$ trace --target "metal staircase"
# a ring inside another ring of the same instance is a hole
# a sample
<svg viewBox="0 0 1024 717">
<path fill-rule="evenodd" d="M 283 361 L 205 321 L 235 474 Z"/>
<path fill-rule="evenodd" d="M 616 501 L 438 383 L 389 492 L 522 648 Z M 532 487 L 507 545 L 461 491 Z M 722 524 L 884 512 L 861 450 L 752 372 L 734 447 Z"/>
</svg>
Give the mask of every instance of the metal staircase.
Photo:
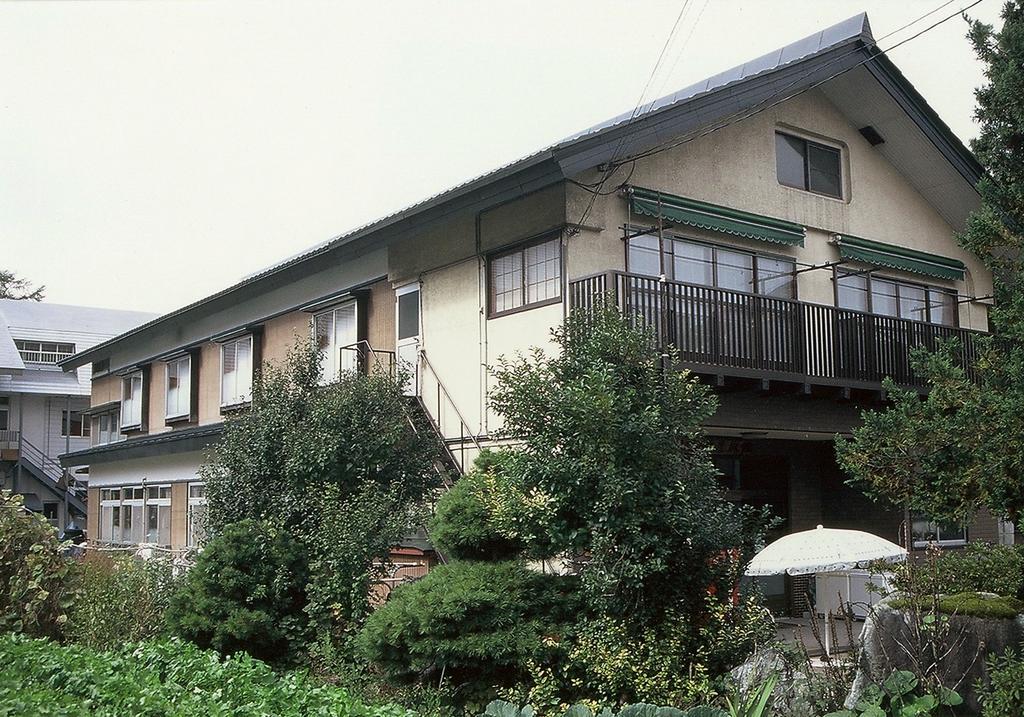
<svg viewBox="0 0 1024 717">
<path fill-rule="evenodd" d="M 25 438 L 21 431 L 4 431 L 0 438 L 0 442 L 17 450 L 17 458 L 11 462 L 34 477 L 63 500 L 66 494 L 68 503 L 83 515 L 86 514 L 85 491 L 77 485 L 73 485 L 66 471 L 59 463 Z"/>
</svg>

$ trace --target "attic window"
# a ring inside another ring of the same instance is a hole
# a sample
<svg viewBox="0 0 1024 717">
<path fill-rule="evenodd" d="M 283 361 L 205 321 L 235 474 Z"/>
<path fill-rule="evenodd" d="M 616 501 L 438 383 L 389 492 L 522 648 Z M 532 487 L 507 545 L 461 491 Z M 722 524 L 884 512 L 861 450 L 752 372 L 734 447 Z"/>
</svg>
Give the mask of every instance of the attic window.
<svg viewBox="0 0 1024 717">
<path fill-rule="evenodd" d="M 75 353 L 75 345 L 70 343 L 42 342 L 36 341 L 14 340 L 23 361 L 34 363 L 55 364 L 69 357 Z"/>
<path fill-rule="evenodd" d="M 776 157 L 778 182 L 783 185 L 836 198 L 842 198 L 841 152 L 838 148 L 829 146 L 780 132 L 776 132 Z"/>
</svg>

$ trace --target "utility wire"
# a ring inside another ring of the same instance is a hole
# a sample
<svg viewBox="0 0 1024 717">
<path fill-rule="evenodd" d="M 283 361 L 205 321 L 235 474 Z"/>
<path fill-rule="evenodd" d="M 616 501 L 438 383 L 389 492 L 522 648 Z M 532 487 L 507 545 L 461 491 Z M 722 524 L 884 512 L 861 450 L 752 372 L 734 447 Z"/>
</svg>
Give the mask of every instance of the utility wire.
<svg viewBox="0 0 1024 717">
<path fill-rule="evenodd" d="M 864 60 L 839 71 L 798 91 L 765 105 L 763 102 L 750 111 L 733 116 L 720 124 L 695 134 L 673 140 L 627 158 L 619 164 L 636 161 L 679 146 L 708 135 L 763 112 L 820 86 L 844 74 L 875 60 L 879 56 L 883 55 L 915 39 L 979 4 L 984 0 L 975 0 L 956 12 L 944 17 L 931 25 L 885 49 L 880 48 Z M 835 58 L 829 64 L 849 55 L 859 52 L 862 48 L 857 49 Z M 788 84 L 785 89 L 791 87 L 807 77 L 810 72 Z M 877 40 L 869 45 L 877 48 Z M 935 13 L 934 10 L 922 17 Z"/>
</svg>

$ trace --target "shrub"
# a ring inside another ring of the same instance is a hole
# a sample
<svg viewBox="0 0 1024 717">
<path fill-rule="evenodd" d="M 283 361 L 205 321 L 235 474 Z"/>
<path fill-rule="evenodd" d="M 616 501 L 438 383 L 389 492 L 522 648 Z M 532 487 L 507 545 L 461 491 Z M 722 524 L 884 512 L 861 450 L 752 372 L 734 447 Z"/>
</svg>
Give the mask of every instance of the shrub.
<svg viewBox="0 0 1024 717">
<path fill-rule="evenodd" d="M 67 611 L 73 600 L 72 575 L 73 563 L 63 555 L 63 548 L 54 530 L 45 519 L 24 509 L 21 497 L 6 491 L 0 491 L 0 631 L 23 632 L 30 635 L 55 637 L 60 635 L 67 620 Z"/>
<path fill-rule="evenodd" d="M 225 655 L 245 652 L 269 662 L 288 664 L 298 660 L 309 633 L 305 593 L 308 571 L 302 546 L 283 531 L 265 523 L 246 520 L 229 526 L 208 543 L 172 598 L 167 614 L 170 631 L 203 647 L 210 647 Z"/>
<path fill-rule="evenodd" d="M 1019 717 L 1024 709 L 1024 658 L 1012 649 L 1008 649 L 1001 655 L 990 655 L 986 660 L 988 679 L 978 683 L 976 688 L 982 707 L 982 717 Z"/>
<path fill-rule="evenodd" d="M 986 619 L 1014 619 L 1024 611 L 1024 603 L 1016 598 L 981 594 L 974 592 L 965 592 L 952 595 L 943 595 L 935 602 L 939 613 Z M 889 604 L 895 609 L 901 610 L 912 606 L 911 600 L 907 598 L 895 598 Z M 931 598 L 926 596 L 916 599 L 923 609 L 929 609 L 932 604 Z"/>
<path fill-rule="evenodd" d="M 98 651 L 80 646 L 61 646 L 52 642 L 9 635 L 0 637 L 0 715 L 23 715 L 75 717 L 207 717 L 211 715 L 273 715 L 281 717 L 305 717 L 312 714 L 327 717 L 416 717 L 411 713 L 395 706 L 369 707 L 354 700 L 344 689 L 316 685 L 301 671 L 276 675 L 269 666 L 244 654 L 222 660 L 217 654 L 177 640 L 136 643 L 111 651 Z"/>
<path fill-rule="evenodd" d="M 561 635 L 559 626 L 570 622 L 576 607 L 569 599 L 575 579 L 535 573 L 516 561 L 494 562 L 458 562 L 437 567 L 419 581 L 396 588 L 388 602 L 371 615 L 357 642 L 361 653 L 392 677 L 402 679 L 443 673 L 457 684 L 470 680 L 482 685 L 507 685 L 525 677 L 527 661 L 545 658 L 545 639 L 555 644 Z"/>
<path fill-rule="evenodd" d="M 79 563 L 76 572 L 76 598 L 69 611 L 67 635 L 76 642 L 95 649 L 108 648 L 126 642 L 134 642 L 158 636 L 165 631 L 164 614 L 175 588 L 172 563 L 168 560 L 159 558 L 142 560 L 130 555 L 89 552 Z"/>
<path fill-rule="evenodd" d="M 490 517 L 489 511 L 481 493 L 487 489 L 487 472 L 477 469 L 459 480 L 438 502 L 435 515 L 430 528 L 430 535 L 436 546 L 446 558 L 461 560 L 498 560 L 510 558 L 521 552 L 524 546 L 518 541 L 509 538 L 499 532 Z"/>
<path fill-rule="evenodd" d="M 1013 546 L 996 545 L 984 542 L 973 542 L 961 549 L 931 549 L 923 563 L 899 565 L 895 570 L 895 585 L 899 590 L 913 594 L 949 594 L 971 592 L 988 592 L 1011 597 L 1024 597 L 1024 552 Z"/>
</svg>

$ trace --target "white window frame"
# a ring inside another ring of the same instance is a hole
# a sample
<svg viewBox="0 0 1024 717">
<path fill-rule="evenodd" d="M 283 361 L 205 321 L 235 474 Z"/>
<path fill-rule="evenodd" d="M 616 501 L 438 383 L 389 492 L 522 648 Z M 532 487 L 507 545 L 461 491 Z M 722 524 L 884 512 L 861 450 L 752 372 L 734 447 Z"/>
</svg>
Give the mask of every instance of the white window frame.
<svg viewBox="0 0 1024 717">
<path fill-rule="evenodd" d="M 221 408 L 227 408 L 244 405 L 251 402 L 254 367 L 254 337 L 252 333 L 221 343 L 220 358 L 220 402 Z M 238 370 L 237 347 L 246 342 L 249 348 L 249 371 L 243 372 Z M 230 350 L 235 351 L 235 366 L 233 386 L 229 386 L 225 374 L 225 355 Z"/>
<path fill-rule="evenodd" d="M 121 544 L 121 487 L 110 487 L 100 489 L 100 523 L 98 532 L 99 542 L 112 545 Z M 113 511 L 116 507 L 118 517 L 116 522 L 118 534 L 118 541 L 113 541 Z M 105 509 L 110 509 L 109 519 Z M 117 494 L 116 498 L 112 497 L 115 490 Z"/>
<path fill-rule="evenodd" d="M 911 531 L 912 543 L 914 548 L 926 548 L 930 545 L 934 545 L 942 547 L 961 547 L 966 545 L 969 541 L 968 529 L 966 525 L 962 526 L 961 530 L 957 538 L 943 538 L 937 521 L 929 520 L 928 522 L 935 527 L 933 532 L 937 535 L 937 540 L 920 540 L 915 537 L 912 530 L 914 519 L 912 515 L 911 524 Z M 917 516 L 918 519 L 923 520 L 926 516 Z"/>
<path fill-rule="evenodd" d="M 340 376 L 342 371 L 349 371 L 358 369 L 358 351 L 347 351 L 342 355 L 343 346 L 338 344 L 337 337 L 338 311 L 352 311 L 355 328 L 355 340 L 345 345 L 351 345 L 358 342 L 358 328 L 360 319 L 358 302 L 353 300 L 342 303 L 325 310 L 315 313 L 311 318 L 311 334 L 315 345 L 317 341 L 317 322 L 320 317 L 329 316 L 331 320 L 328 345 L 322 350 L 321 363 L 322 370 L 321 383 L 326 384 L 337 380 Z"/>
<path fill-rule="evenodd" d="M 84 413 L 84 409 L 72 409 L 69 414 L 79 414 L 80 418 L 80 432 L 77 434 L 69 432 L 71 423 L 68 414 L 68 409 L 60 409 L 61 417 L 60 433 L 61 438 L 89 438 L 91 435 L 91 417 Z"/>
<path fill-rule="evenodd" d="M 205 509 L 208 503 L 205 490 L 205 483 L 201 482 L 191 482 L 187 484 L 188 499 L 187 526 L 186 544 L 190 547 L 198 547 L 201 543 L 201 538 L 206 536 L 197 536 L 197 532 L 202 532 L 196 530 L 194 512 L 195 508 L 201 507 Z M 192 489 L 201 489 L 201 495 L 194 495 L 195 491 Z"/>
<path fill-rule="evenodd" d="M 146 538 L 146 543 L 164 546 L 170 546 L 172 538 L 171 533 L 172 529 L 171 522 L 171 488 L 170 484 L 145 485 L 145 495 L 143 511 L 144 527 L 144 534 Z M 167 513 L 167 543 L 159 542 L 160 508 L 165 508 Z M 150 533 L 149 520 L 149 511 L 151 507 L 157 507 L 157 528 L 158 534 L 156 540 L 149 540 Z M 161 494 L 166 490 L 166 496 Z"/>
<path fill-rule="evenodd" d="M 143 394 L 146 389 L 143 371 L 135 371 L 121 377 L 121 399 L 120 426 L 121 430 L 128 430 L 141 428 L 143 417 L 142 412 Z M 125 386 L 133 384 L 138 377 L 139 389 L 138 393 L 129 401 L 125 395 Z"/>
<path fill-rule="evenodd" d="M 187 355 L 166 362 L 165 373 L 165 420 L 171 420 L 188 418 L 191 414 L 191 391 L 192 387 L 191 364 L 191 356 Z M 172 410 L 171 402 L 172 398 L 170 385 L 172 366 L 177 372 L 178 385 L 175 390 L 177 399 L 175 403 L 176 410 Z M 182 384 L 182 374 L 180 373 L 182 364 L 185 366 L 185 377 L 184 388 Z"/>
<path fill-rule="evenodd" d="M 120 432 L 120 409 L 109 410 L 96 414 L 92 417 L 95 423 L 92 430 L 92 445 L 96 446 L 105 445 L 123 440 L 124 436 Z M 105 433 L 102 429 L 102 422 L 104 418 L 108 418 L 108 429 Z M 104 440 L 104 433 L 108 436 L 108 440 Z"/>
<path fill-rule="evenodd" d="M 171 483 L 151 484 L 134 484 L 100 488 L 100 521 L 98 542 L 113 545 L 152 545 L 169 546 L 172 540 L 171 511 Z M 167 543 L 149 540 L 149 507 L 156 507 L 158 511 L 157 530 L 159 531 L 159 517 L 161 508 L 167 511 Z M 143 540 L 139 542 L 133 542 L 130 535 L 125 535 L 125 511 L 131 512 L 133 508 L 141 508 L 140 515 L 141 523 L 140 530 Z M 117 541 L 113 540 L 113 509 L 117 509 Z M 156 493 L 155 497 L 151 495 L 154 490 Z M 137 491 L 141 497 L 135 497 Z M 112 496 L 116 492 L 117 498 Z M 104 512 L 109 509 L 109 513 Z"/>
</svg>

